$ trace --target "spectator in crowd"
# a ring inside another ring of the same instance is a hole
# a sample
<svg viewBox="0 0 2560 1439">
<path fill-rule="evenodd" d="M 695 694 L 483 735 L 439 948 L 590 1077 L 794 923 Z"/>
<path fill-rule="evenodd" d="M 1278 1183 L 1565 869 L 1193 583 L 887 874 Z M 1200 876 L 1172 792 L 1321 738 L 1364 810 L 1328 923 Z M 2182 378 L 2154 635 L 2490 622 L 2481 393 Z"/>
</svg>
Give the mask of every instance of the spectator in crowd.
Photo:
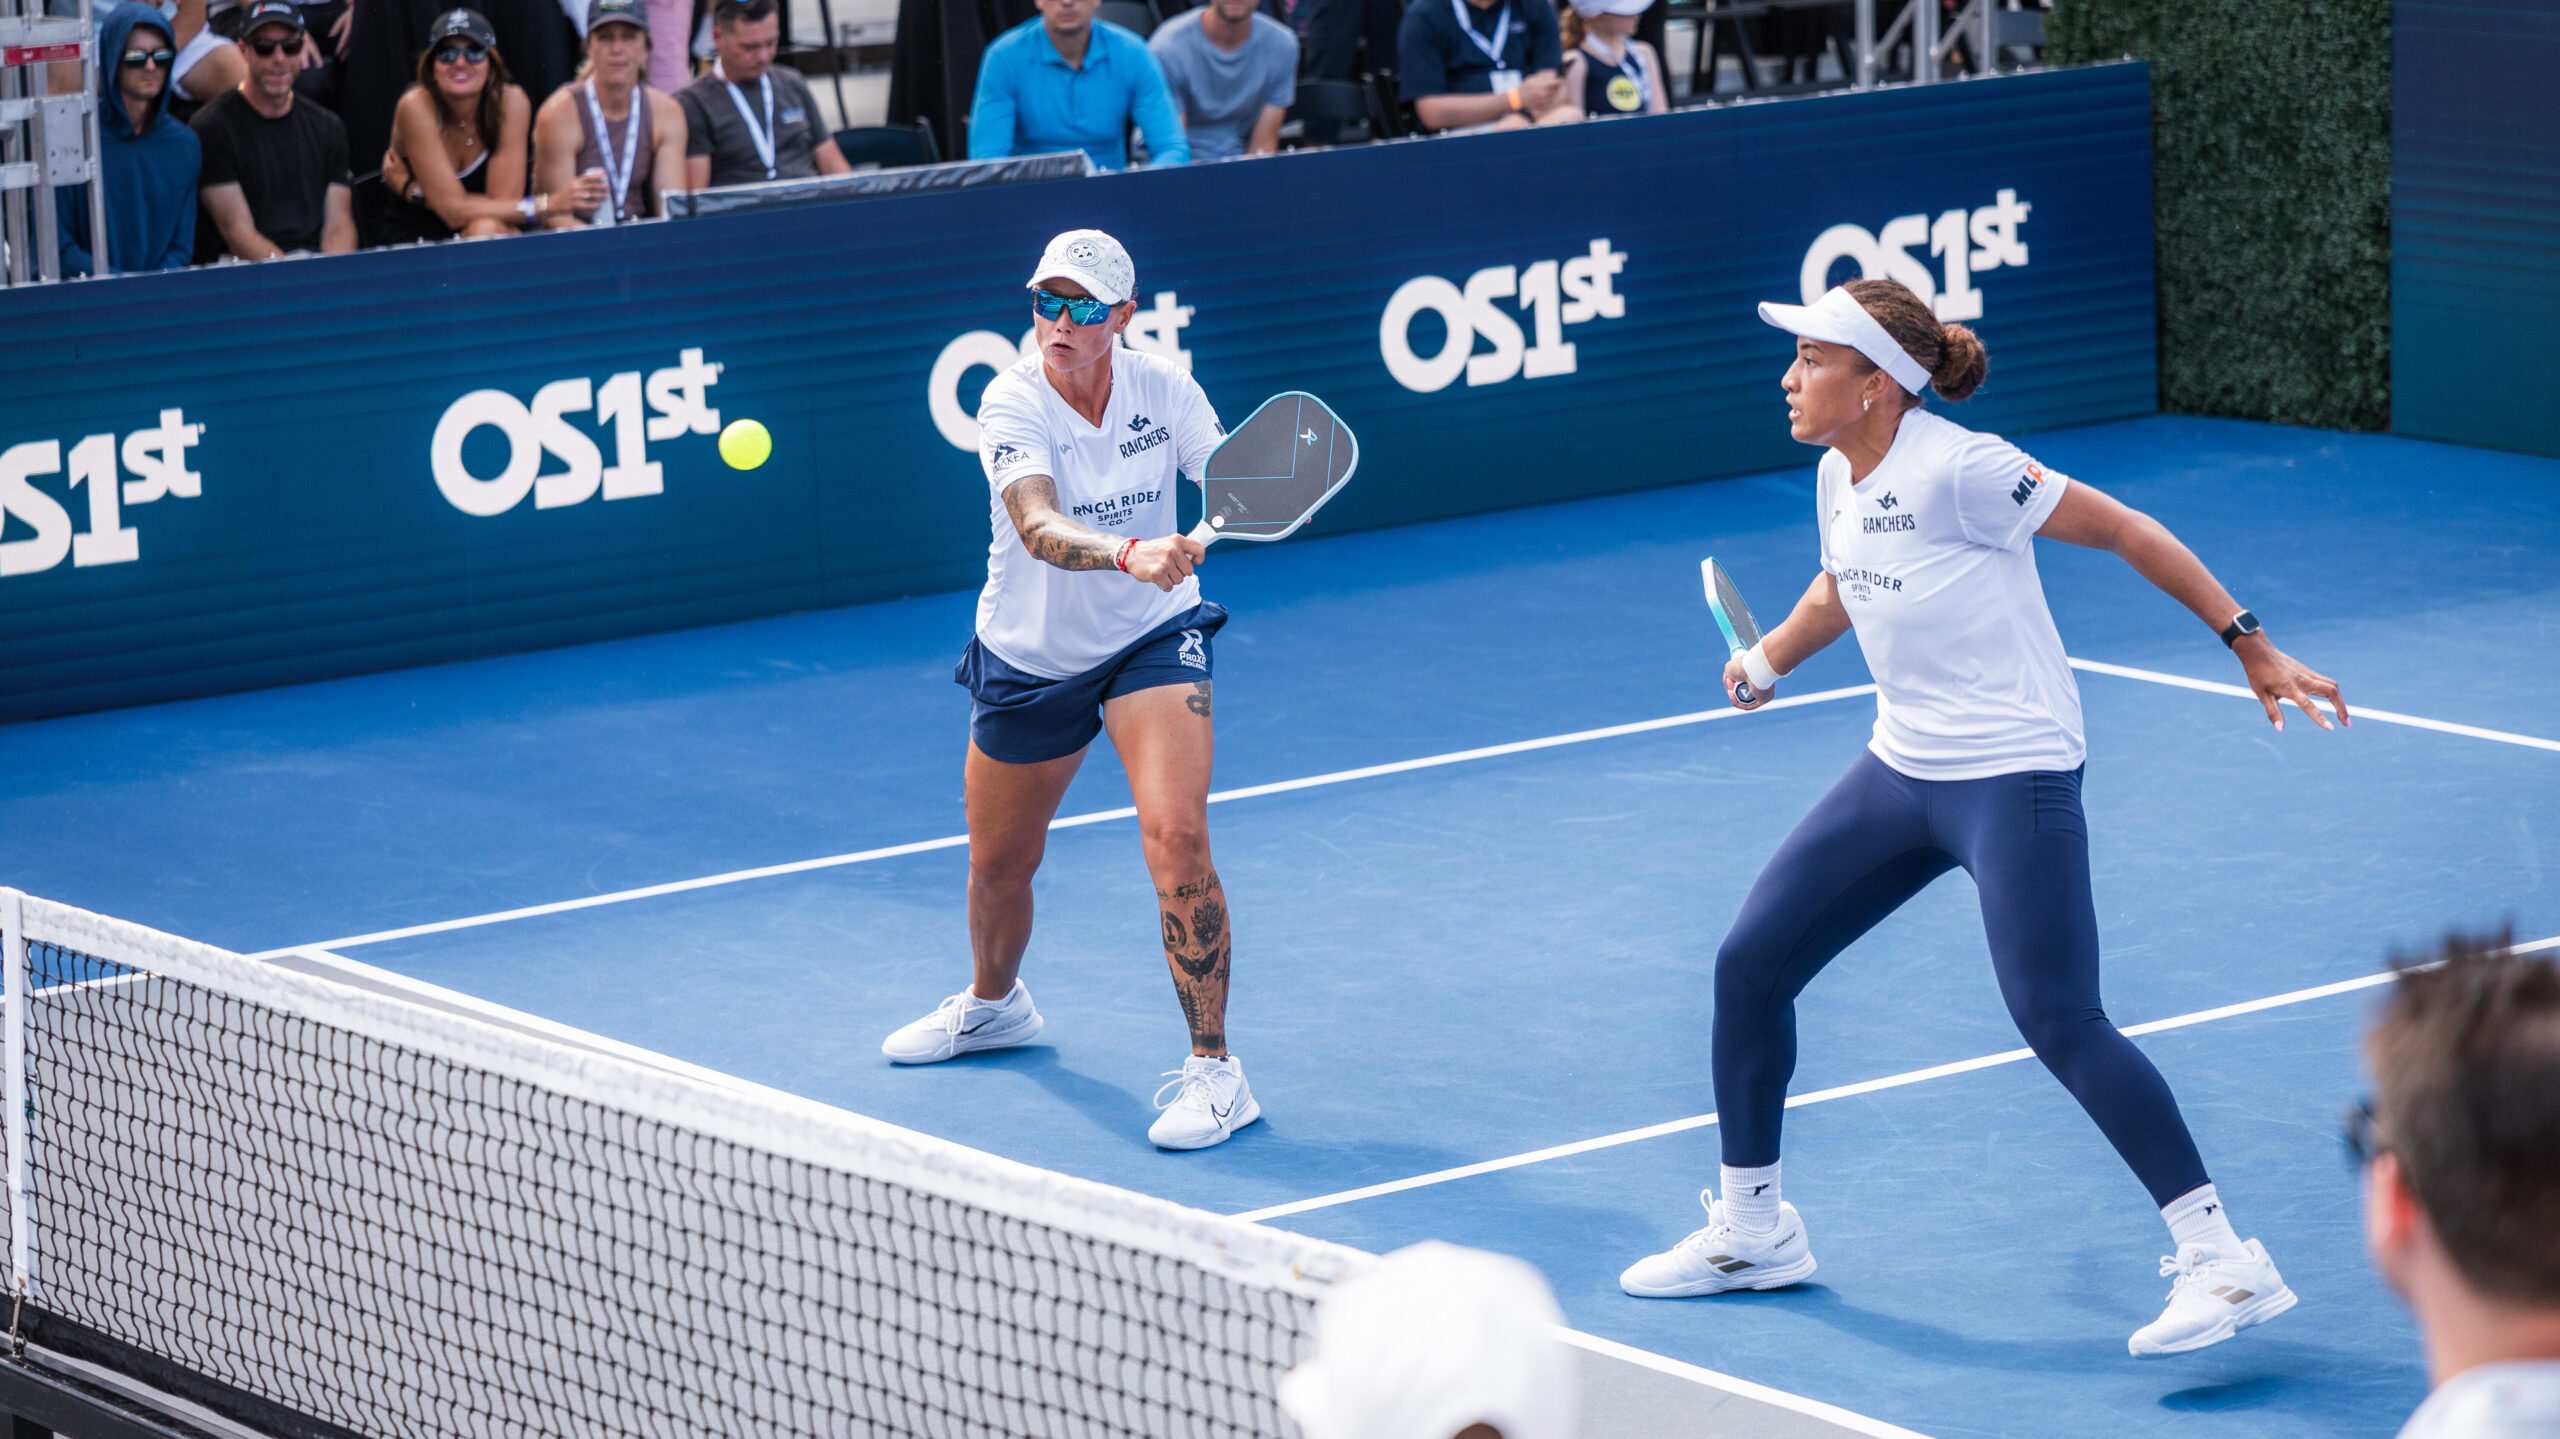
<svg viewBox="0 0 2560 1439">
<path fill-rule="evenodd" d="M 2422 1333 L 2433 1392 L 2401 1431 L 2401 1439 L 2549 1439 L 2560 1434 L 2560 966 L 2550 956 L 2515 956 L 2504 935 L 2480 942 L 2449 936 L 2436 966 L 2395 961 L 2400 978 L 2364 1045 L 2375 1096 L 2350 1119 L 2349 1141 L 2363 1159 L 2367 1242 L 2377 1267 L 2412 1308 Z"/>
<path fill-rule="evenodd" d="M 1204 6 L 1182 12 L 1165 21 L 1147 41 L 1178 111 L 1195 160 L 1222 159 L 1244 154 L 1276 154 L 1280 127 L 1294 96 L 1300 44 L 1289 26 L 1259 11 L 1257 0 L 1209 0 Z"/>
<path fill-rule="evenodd" d="M 525 201 L 532 107 L 520 88 L 511 83 L 487 18 L 468 8 L 452 10 L 437 21 L 418 63 L 418 80 L 402 95 L 394 114 L 393 138 L 381 168 L 388 199 L 379 238 L 385 243 L 512 234 L 557 208 L 566 211 L 583 202 L 590 211 L 602 198 L 602 183 L 593 180 Z"/>
<path fill-rule="evenodd" d="M 648 85 L 644 78 L 657 38 L 644 0 L 592 0 L 587 13 L 583 77 L 545 101 L 535 125 L 536 185 L 555 195 L 573 184 L 584 187 L 570 208 L 553 203 L 545 222 L 555 228 L 627 222 L 661 215 L 663 195 L 688 188 L 690 118 L 677 99 Z"/>
<path fill-rule="evenodd" d="M 1561 39 L 1565 55 L 1559 78 L 1567 99 L 1578 104 L 1585 117 L 1666 113 L 1669 107 L 1668 86 L 1658 54 L 1651 45 L 1635 37 L 1639 18 L 1654 0 L 1573 0 L 1561 15 Z"/>
<path fill-rule="evenodd" d="M 414 76 L 417 61 L 437 20 L 458 3 L 468 3 L 487 18 L 512 79 L 538 113 L 543 102 L 572 78 L 579 59 L 579 33 L 562 8 L 562 0 L 351 0 L 351 17 L 342 42 L 344 58 L 337 110 L 346 126 L 352 152 L 367 164 L 390 148 L 395 106 Z"/>
<path fill-rule="evenodd" d="M 1145 43 L 1127 29 L 1094 19 L 1100 0 L 1038 0 L 1039 15 L 1002 34 L 983 52 L 969 124 L 968 153 L 972 160 L 1083 149 L 1101 169 L 1123 169 L 1129 164 L 1126 134 L 1135 121 L 1153 164 L 1186 164 L 1193 155 L 1162 73 Z"/>
<path fill-rule="evenodd" d="M 775 63 L 781 22 L 774 0 L 717 0 L 712 13 L 717 57 L 712 69 L 677 93 L 685 118 L 687 186 L 692 189 L 850 172 L 850 167 L 838 150 L 809 86 L 797 71 Z"/>
<path fill-rule="evenodd" d="M 1278 1398 L 1304 1439 L 1574 1439 L 1580 1417 L 1576 1358 L 1556 1333 L 1564 1318 L 1545 1279 L 1523 1260 L 1429 1240 L 1387 1255 L 1376 1266 L 1335 1286 L 1317 1306 L 1312 1357 L 1282 1379 Z"/>
<path fill-rule="evenodd" d="M 225 35 L 209 0 L 178 0 L 171 22 L 177 53 L 170 72 L 169 118 L 187 121 L 205 104 L 240 85 L 246 78 L 246 64 L 233 37 Z M 223 12 L 234 12 L 238 7 L 230 0 L 223 0 Z"/>
<path fill-rule="evenodd" d="M 108 225 L 103 265 L 90 229 L 86 185 L 55 189 L 63 275 L 180 269 L 189 263 L 194 243 L 200 145 L 190 129 L 166 116 L 170 67 L 176 52 L 165 21 L 156 7 L 122 2 L 105 7 L 98 24 L 100 170 Z"/>
<path fill-rule="evenodd" d="M 644 81 L 650 88 L 672 98 L 693 80 L 692 49 L 699 28 L 700 0 L 643 0 L 651 43 Z M 582 36 L 591 21 L 581 25 Z M 577 0 L 561 0 L 565 6 Z"/>
<path fill-rule="evenodd" d="M 285 0 L 258 0 L 247 13 L 239 43 L 249 72 L 241 87 L 206 104 L 191 124 L 202 148 L 196 257 L 200 263 L 228 254 L 254 261 L 303 252 L 343 253 L 355 249 L 346 130 L 335 114 L 295 93 L 294 80 L 309 41 L 299 9 Z"/>
<path fill-rule="evenodd" d="M 1417 120 L 1425 130 L 1439 130 L 1484 125 L 1511 128 L 1571 122 L 1582 118 L 1581 97 L 1565 93 L 1558 72 L 1562 57 L 1558 20 L 1547 0 L 1411 0 L 1399 36 L 1399 94 L 1413 103 Z"/>
</svg>

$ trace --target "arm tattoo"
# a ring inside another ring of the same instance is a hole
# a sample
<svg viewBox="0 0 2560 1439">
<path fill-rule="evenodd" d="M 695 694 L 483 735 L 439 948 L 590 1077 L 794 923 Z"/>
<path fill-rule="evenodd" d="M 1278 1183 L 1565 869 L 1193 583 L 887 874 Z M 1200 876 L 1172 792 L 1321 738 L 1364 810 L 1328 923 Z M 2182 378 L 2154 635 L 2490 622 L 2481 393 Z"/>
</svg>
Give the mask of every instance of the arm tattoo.
<svg viewBox="0 0 2560 1439">
<path fill-rule="evenodd" d="M 1027 551 L 1035 558 L 1063 569 L 1078 571 L 1115 569 L 1120 543 L 1061 514 L 1053 479 L 1034 474 L 1016 482 L 1003 491 L 1007 510 Z"/>
</svg>

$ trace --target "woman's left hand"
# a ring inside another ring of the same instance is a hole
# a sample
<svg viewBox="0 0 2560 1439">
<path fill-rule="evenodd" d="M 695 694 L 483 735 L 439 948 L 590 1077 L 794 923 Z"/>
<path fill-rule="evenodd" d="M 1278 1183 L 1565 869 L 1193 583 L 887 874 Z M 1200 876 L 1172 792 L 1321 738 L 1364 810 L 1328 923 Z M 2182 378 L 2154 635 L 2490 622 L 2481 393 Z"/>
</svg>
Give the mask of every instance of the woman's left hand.
<svg viewBox="0 0 2560 1439">
<path fill-rule="evenodd" d="M 2336 727 L 2314 704 L 2314 698 L 2326 698 L 2341 722 L 2352 726 L 2337 683 L 2280 651 L 2261 633 L 2244 637 L 2233 647 L 2243 666 L 2252 691 L 2259 698 L 2273 727 L 2279 731 L 2285 727 L 2278 701 L 2290 700 L 2324 730 Z"/>
</svg>

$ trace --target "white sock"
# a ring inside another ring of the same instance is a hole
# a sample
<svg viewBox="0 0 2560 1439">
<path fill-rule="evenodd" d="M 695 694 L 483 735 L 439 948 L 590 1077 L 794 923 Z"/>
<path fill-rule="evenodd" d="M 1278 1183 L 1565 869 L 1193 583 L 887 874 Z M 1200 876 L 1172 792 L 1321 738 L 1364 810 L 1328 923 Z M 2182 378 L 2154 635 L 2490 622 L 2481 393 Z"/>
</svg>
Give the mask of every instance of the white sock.
<svg viewBox="0 0 2560 1439">
<path fill-rule="evenodd" d="M 1018 979 L 1001 1000 L 987 1000 L 978 996 L 973 986 L 970 992 L 970 998 L 973 1004 L 978 1007 L 1001 1010 L 1009 1009 L 1017 1003 L 1023 991 Z"/>
<path fill-rule="evenodd" d="M 2231 1258 L 2241 1255 L 2243 1242 L 2229 1221 L 2226 1210 L 2214 1185 L 2208 1182 L 2174 1200 L 2161 1211 L 2172 1235 L 2173 1244 L 2181 1249 L 2190 1244 L 2211 1245 L 2222 1257 Z"/>
<path fill-rule="evenodd" d="M 1745 1168 L 1721 1166 L 1721 1200 L 1726 1218 L 1737 1228 L 1752 1233 L 1768 1233 L 1780 1223 L 1780 1161 L 1764 1166 Z"/>
</svg>

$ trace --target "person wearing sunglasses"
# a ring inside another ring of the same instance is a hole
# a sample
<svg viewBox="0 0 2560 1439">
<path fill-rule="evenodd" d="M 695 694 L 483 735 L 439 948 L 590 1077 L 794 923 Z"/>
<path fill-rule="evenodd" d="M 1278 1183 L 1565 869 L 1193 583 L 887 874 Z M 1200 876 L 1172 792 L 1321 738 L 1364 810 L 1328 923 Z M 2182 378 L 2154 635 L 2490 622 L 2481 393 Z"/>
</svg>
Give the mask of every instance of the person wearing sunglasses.
<svg viewBox="0 0 2560 1439">
<path fill-rule="evenodd" d="M 393 140 L 381 166 L 387 199 L 380 229 L 382 243 L 510 235 L 555 211 L 592 210 L 602 197 L 601 181 L 575 178 L 552 192 L 525 197 L 532 104 L 510 79 L 489 21 L 475 10 L 460 7 L 437 17 L 419 60 L 416 79 L 395 108 Z"/>
<path fill-rule="evenodd" d="M 356 248 L 346 130 L 336 114 L 295 92 L 303 51 L 311 44 L 300 9 L 284 0 L 258 0 L 244 17 L 239 44 L 248 72 L 239 88 L 209 103 L 191 123 L 204 151 L 199 186 L 198 262 L 213 261 L 227 254 L 245 260 L 266 260 L 293 253 L 346 253 Z"/>
<path fill-rule="evenodd" d="M 1261 1113 L 1224 1032 L 1232 937 L 1226 896 L 1210 856 L 1206 807 L 1213 751 L 1211 642 L 1227 612 L 1202 598 L 1194 571 L 1206 550 L 1177 524 L 1176 492 L 1185 473 L 1196 477 L 1223 434 L 1202 388 L 1180 364 L 1125 347 L 1120 340 L 1136 311 L 1134 263 L 1117 240 L 1098 230 L 1071 230 L 1052 239 L 1029 283 L 1036 351 L 990 380 L 978 410 L 982 466 L 990 491 L 990 546 L 973 635 L 953 675 L 973 696 L 963 784 L 970 853 L 967 904 L 974 982 L 882 1043 L 890 1062 L 924 1065 L 1032 1040 L 1045 1024 L 1018 976 L 1033 927 L 1033 881 L 1052 819 L 1094 738 L 1106 729 L 1130 782 L 1144 858 L 1154 883 L 1163 950 L 1190 1034 L 1190 1054 L 1164 1087 L 1149 1138 L 1161 1148 L 1190 1150 L 1220 1143 Z"/>
<path fill-rule="evenodd" d="M 99 165 L 105 192 L 107 235 L 103 268 L 90 229 L 85 185 L 55 189 L 64 275 L 181 269 L 189 263 L 195 236 L 196 190 L 201 148 L 192 130 L 166 117 L 175 48 L 156 7 L 120 2 L 106 7 L 99 14 Z"/>
<path fill-rule="evenodd" d="M 2508 934 L 2474 938 L 2448 935 L 2435 955 L 2392 959 L 2399 978 L 2363 1044 L 2375 1094 L 2349 1114 L 2347 1141 L 2362 1173 L 2366 1243 L 2376 1268 L 2412 1309 L 2423 1339 L 2431 1393 L 2400 1431 L 2400 1439 L 2553 1439 L 2560 1434 L 2560 966 L 2551 953 L 2518 954 Z"/>
</svg>

